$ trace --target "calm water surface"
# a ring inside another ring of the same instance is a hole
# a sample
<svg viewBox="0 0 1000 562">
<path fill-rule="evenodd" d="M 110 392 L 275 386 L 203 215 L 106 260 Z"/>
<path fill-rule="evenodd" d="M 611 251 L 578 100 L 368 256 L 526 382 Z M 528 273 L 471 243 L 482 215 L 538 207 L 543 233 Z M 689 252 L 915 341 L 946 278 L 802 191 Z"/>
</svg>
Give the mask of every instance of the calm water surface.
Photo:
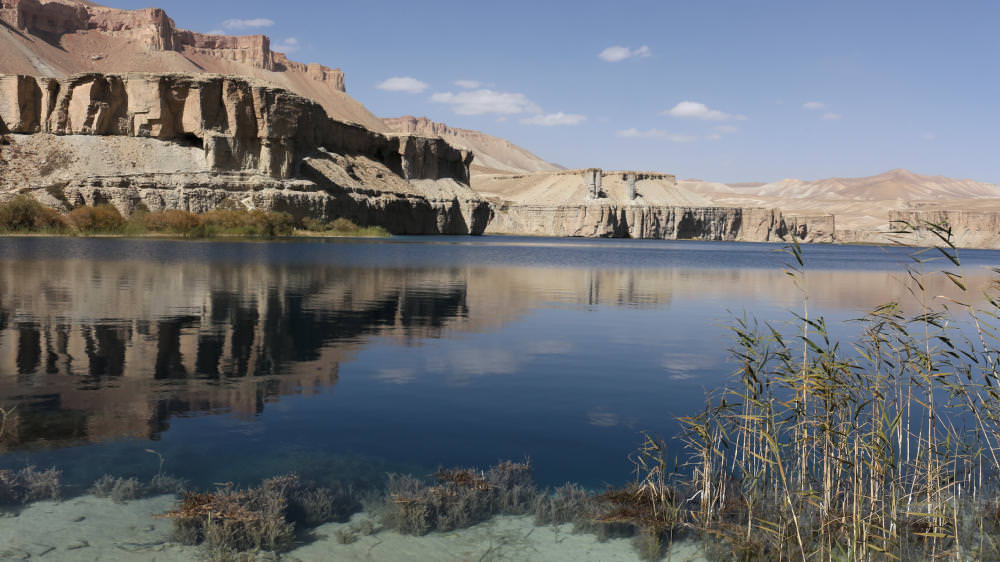
<svg viewBox="0 0 1000 562">
<path fill-rule="evenodd" d="M 726 356 L 730 341 L 726 325 L 743 313 L 780 323 L 801 306 L 801 295 L 782 270 L 787 258 L 776 245 L 650 241 L 424 237 L 383 240 L 221 242 L 103 239 L 0 239 L 0 407 L 16 407 L 7 439 L 0 443 L 0 466 L 55 465 L 81 487 L 106 472 L 149 478 L 164 458 L 165 470 L 204 486 L 223 481 L 251 482 L 281 472 L 296 471 L 311 478 L 374 482 L 391 470 L 427 474 L 439 465 L 490 465 L 499 459 L 531 457 L 540 485 L 576 481 L 592 487 L 629 480 L 628 456 L 646 430 L 668 436 L 676 432 L 675 416 L 697 413 L 707 392 L 720 388 L 735 367 Z M 870 247 L 806 246 L 811 314 L 826 314 L 839 334 L 851 331 L 843 323 L 882 303 L 907 296 L 900 280 L 910 250 Z M 964 270 L 974 288 L 986 284 L 1000 252 L 963 251 Z M 944 292 L 948 284 L 936 278 L 930 291 Z"/>
</svg>

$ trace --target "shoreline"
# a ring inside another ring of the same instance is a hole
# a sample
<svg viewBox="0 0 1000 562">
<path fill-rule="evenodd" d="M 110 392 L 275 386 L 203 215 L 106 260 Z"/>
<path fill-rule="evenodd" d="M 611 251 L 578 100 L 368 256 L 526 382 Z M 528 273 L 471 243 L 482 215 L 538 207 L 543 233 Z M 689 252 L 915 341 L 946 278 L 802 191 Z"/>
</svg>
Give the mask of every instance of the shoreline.
<svg viewBox="0 0 1000 562">
<path fill-rule="evenodd" d="M 479 560 L 640 561 L 629 538 L 612 538 L 602 542 L 592 534 L 574 533 L 571 524 L 535 526 L 532 516 L 497 515 L 473 526 L 448 532 L 434 532 L 421 536 L 404 535 L 381 526 L 372 514 L 360 511 L 344 523 L 328 523 L 298 531 L 294 546 L 277 557 L 305 562 L 335 559 L 342 561 L 380 560 L 387 561 L 427 560 L 450 561 Z M 180 544 L 171 538 L 172 520 L 158 516 L 174 508 L 178 500 L 172 495 L 160 495 L 121 503 L 87 494 L 59 501 L 48 500 L 31 503 L 12 513 L 0 512 L 0 559 L 66 558 L 128 561 L 137 560 L 183 561 L 205 557 L 203 547 Z M 701 562 L 707 560 L 693 541 L 677 541 L 661 559 L 679 562 Z M 357 530 L 366 526 L 365 521 L 374 523 L 368 535 Z"/>
</svg>

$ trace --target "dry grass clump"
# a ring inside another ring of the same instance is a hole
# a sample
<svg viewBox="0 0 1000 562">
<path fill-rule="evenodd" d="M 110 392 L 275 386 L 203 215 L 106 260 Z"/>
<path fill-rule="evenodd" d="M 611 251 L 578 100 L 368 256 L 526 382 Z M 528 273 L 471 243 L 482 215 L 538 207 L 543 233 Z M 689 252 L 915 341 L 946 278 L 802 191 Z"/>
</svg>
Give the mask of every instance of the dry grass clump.
<svg viewBox="0 0 1000 562">
<path fill-rule="evenodd" d="M 505 461 L 485 471 L 468 468 L 440 469 L 434 476 L 436 484 L 432 485 L 408 475 L 389 474 L 388 495 L 385 507 L 380 510 L 383 525 L 405 534 L 424 535 L 431 531 L 447 531 L 467 527 L 486 520 L 496 514 L 525 514 L 533 511 L 538 492 L 531 478 L 530 462 L 517 463 Z"/>
<path fill-rule="evenodd" d="M 381 226 L 371 226 L 363 227 L 346 218 L 341 217 L 330 222 L 326 222 L 321 220 L 310 218 L 306 218 L 301 221 L 301 228 L 308 232 L 339 236 L 372 237 L 387 237 L 391 234 Z"/>
<path fill-rule="evenodd" d="M 35 501 L 49 499 L 54 500 L 59 499 L 61 490 L 61 471 L 54 468 L 46 470 L 39 470 L 31 465 L 17 471 L 9 470 L 0 470 L 0 507 L 22 505 Z"/>
<path fill-rule="evenodd" d="M 196 214 L 181 210 L 165 210 L 161 211 L 143 213 L 133 218 L 143 226 L 147 230 L 151 232 L 161 232 L 181 235 L 185 235 L 189 233 L 199 226 L 201 221 Z"/>
<path fill-rule="evenodd" d="M 55 233 L 67 231 L 68 226 L 67 222 L 59 212 L 42 204 L 29 195 L 22 194 L 5 203 L 0 203 L 0 232 L 20 233 L 37 232 L 51 232 Z"/>
<path fill-rule="evenodd" d="M 113 206 L 104 204 L 95 206 L 81 206 L 70 211 L 66 216 L 67 222 L 81 233 L 120 233 L 127 223 L 118 210 Z"/>
<path fill-rule="evenodd" d="M 185 493 L 176 509 L 163 516 L 174 520 L 174 538 L 185 544 L 203 544 L 215 557 L 228 557 L 234 553 L 264 551 L 282 551 L 290 547 L 295 538 L 296 524 L 314 525 L 330 521 L 346 521 L 360 506 L 349 490 L 341 488 L 317 488 L 304 484 L 294 473 L 265 480 L 258 487 L 241 490 L 228 484 L 210 493 Z"/>
</svg>

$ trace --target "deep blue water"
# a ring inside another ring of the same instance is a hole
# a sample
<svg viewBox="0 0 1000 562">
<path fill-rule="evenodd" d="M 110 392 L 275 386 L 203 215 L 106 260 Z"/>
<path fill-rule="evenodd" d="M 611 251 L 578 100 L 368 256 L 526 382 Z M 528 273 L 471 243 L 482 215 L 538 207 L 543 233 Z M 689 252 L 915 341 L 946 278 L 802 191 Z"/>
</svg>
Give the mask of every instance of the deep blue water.
<svg viewBox="0 0 1000 562">
<path fill-rule="evenodd" d="M 489 465 L 500 459 L 532 458 L 537 482 L 547 486 L 573 480 L 594 487 L 630 479 L 629 455 L 646 431 L 669 437 L 678 430 L 674 417 L 698 412 L 707 394 L 721 387 L 736 365 L 728 360 L 732 317 L 744 314 L 780 324 L 802 307 L 802 295 L 782 269 L 789 257 L 772 244 L 518 238 L 399 237 L 387 240 L 329 240 L 246 242 L 39 238 L 0 239 L 0 407 L 15 408 L 9 432 L 0 443 L 0 466 L 55 465 L 81 487 L 106 472 L 147 477 L 157 472 L 160 454 L 167 470 L 204 486 L 225 481 L 249 482 L 292 470 L 311 478 L 375 482 L 387 471 L 427 474 L 440 465 Z M 804 246 L 810 314 L 827 316 L 835 335 L 850 335 L 849 320 L 886 301 L 907 298 L 903 273 L 913 249 L 852 246 Z M 973 289 L 989 282 L 989 266 L 1000 264 L 1000 251 L 962 251 L 963 267 Z M 934 294 L 948 292 L 947 281 L 935 277 L 927 283 Z M 924 267 L 930 272 L 948 265 L 939 260 Z"/>
</svg>

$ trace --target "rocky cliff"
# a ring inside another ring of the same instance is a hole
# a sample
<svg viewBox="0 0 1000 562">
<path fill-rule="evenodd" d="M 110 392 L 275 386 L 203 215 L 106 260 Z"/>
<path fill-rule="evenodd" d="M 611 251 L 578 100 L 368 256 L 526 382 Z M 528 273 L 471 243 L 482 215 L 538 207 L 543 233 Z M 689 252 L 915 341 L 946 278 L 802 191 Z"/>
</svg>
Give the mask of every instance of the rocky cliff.
<svg viewBox="0 0 1000 562">
<path fill-rule="evenodd" d="M 592 169 L 513 175 L 481 175 L 473 177 L 473 187 L 494 202 L 494 217 L 486 233 L 519 233 L 554 236 L 607 237 L 760 241 L 777 241 L 790 234 L 803 241 L 832 242 L 834 238 L 833 218 L 829 216 L 783 216 L 780 211 L 759 207 L 718 206 L 679 185 L 673 175 L 655 172 L 633 171 L 608 171 Z"/>
<path fill-rule="evenodd" d="M 219 59 L 242 63 L 258 69 L 272 71 L 290 69 L 309 74 L 313 79 L 325 82 L 335 89 L 344 91 L 344 75 L 339 69 L 331 69 L 318 64 L 306 65 L 289 61 L 283 54 L 271 51 L 269 38 L 263 35 L 233 36 L 203 34 L 178 28 L 162 9 L 120 10 L 72 0 L 0 0 L 0 20 L 15 29 L 33 34 L 54 37 L 85 31 L 96 31 L 111 37 L 128 39 L 139 44 L 148 51 L 168 51 L 208 55 Z"/>
<path fill-rule="evenodd" d="M 57 183 L 86 202 L 110 200 L 127 214 L 140 202 L 153 209 L 170 207 L 204 211 L 234 197 L 244 205 L 287 210 L 301 216 L 346 216 L 367 224 L 378 224 L 399 233 L 480 233 L 489 217 L 488 204 L 468 187 L 470 153 L 452 147 L 441 139 L 376 133 L 360 126 L 331 119 L 319 104 L 260 82 L 229 76 L 167 74 L 85 74 L 59 79 L 0 75 L 0 131 L 17 134 L 5 164 L 4 184 L 42 188 Z M 87 167 L 94 151 L 119 154 L 98 167 Z M 96 137 L 97 142 L 82 142 L 79 136 Z M 45 155 L 54 152 L 61 161 L 53 162 Z M 174 192 L 174 196 L 156 195 L 156 190 Z M 149 155 L 144 159 L 133 157 L 140 152 Z"/>
<path fill-rule="evenodd" d="M 495 216 L 487 228 L 486 233 L 513 233 L 551 236 L 668 239 L 672 240 L 689 239 L 724 241 L 747 241 L 762 242 L 783 240 L 790 235 L 807 242 L 833 242 L 833 232 L 822 221 L 817 222 L 799 216 L 794 220 L 786 219 L 778 210 L 762 208 L 714 207 L 690 207 L 604 203 L 553 206 L 531 205 L 503 202 L 494 209 Z"/>
<path fill-rule="evenodd" d="M 387 118 L 382 120 L 388 130 L 399 133 L 441 138 L 458 147 L 474 152 L 476 156 L 473 172 L 529 172 L 552 171 L 563 169 L 562 167 L 545 161 L 531 152 L 504 139 L 473 130 L 451 127 L 445 124 L 432 121 L 425 117 L 404 116 L 399 118 Z"/>
</svg>

